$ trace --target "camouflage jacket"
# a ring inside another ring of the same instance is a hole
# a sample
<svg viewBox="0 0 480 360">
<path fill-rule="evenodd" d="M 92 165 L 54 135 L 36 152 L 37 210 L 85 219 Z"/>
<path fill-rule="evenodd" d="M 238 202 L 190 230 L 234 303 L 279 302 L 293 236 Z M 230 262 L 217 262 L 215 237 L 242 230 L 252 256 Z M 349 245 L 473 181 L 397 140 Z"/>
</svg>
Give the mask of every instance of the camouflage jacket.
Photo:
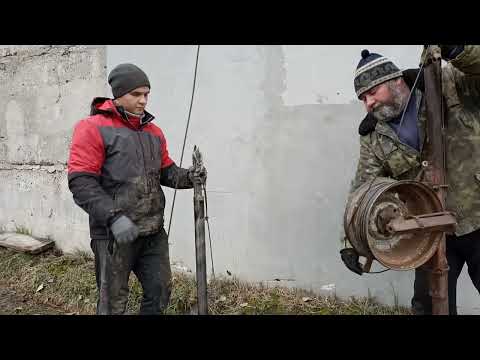
<svg viewBox="0 0 480 360">
<path fill-rule="evenodd" d="M 480 46 L 474 45 L 467 45 L 462 53 L 442 68 L 443 95 L 446 106 L 447 138 L 447 181 L 449 186 L 447 194 L 447 210 L 456 212 L 458 224 L 456 234 L 460 236 L 480 228 Z M 360 156 L 357 167 L 356 175 L 352 183 L 350 194 L 366 181 L 370 180 L 376 177 L 388 177 L 399 180 L 416 178 L 420 172 L 423 153 L 423 145 L 426 139 L 425 127 L 426 117 L 425 105 L 422 90 L 415 90 L 418 113 L 418 121 L 420 141 L 420 151 L 402 143 L 392 128 L 383 122 L 377 122 L 368 134 L 361 136 L 360 141 Z"/>
</svg>

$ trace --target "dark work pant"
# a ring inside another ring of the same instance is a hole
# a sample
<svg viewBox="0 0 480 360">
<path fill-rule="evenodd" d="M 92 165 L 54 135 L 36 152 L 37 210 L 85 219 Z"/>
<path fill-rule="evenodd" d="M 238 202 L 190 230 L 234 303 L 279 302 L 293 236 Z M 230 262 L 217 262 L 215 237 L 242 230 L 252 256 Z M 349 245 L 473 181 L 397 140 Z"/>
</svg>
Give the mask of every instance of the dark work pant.
<svg viewBox="0 0 480 360">
<path fill-rule="evenodd" d="M 480 229 L 473 232 L 459 237 L 448 235 L 446 238 L 446 255 L 449 267 L 448 282 L 449 315 L 457 315 L 456 295 L 457 281 L 465 263 L 467 264 L 469 276 L 477 290 L 480 294 Z M 414 314 L 423 315 L 432 315 L 432 299 L 429 293 L 429 279 L 430 275 L 429 270 L 423 266 L 415 270 L 414 294 L 412 301 L 412 309 Z"/>
<path fill-rule="evenodd" d="M 162 229 L 161 233 L 137 238 L 133 244 L 119 246 L 116 242 L 113 247 L 113 255 L 108 250 L 108 240 L 91 240 L 91 246 L 95 256 L 95 267 L 97 286 L 99 294 L 97 305 L 97 315 L 124 314 L 126 309 L 129 291 L 128 282 L 131 271 L 136 275 L 143 289 L 143 298 L 141 304 L 140 314 L 162 314 L 169 302 L 171 290 L 171 274 L 167 233 Z"/>
</svg>

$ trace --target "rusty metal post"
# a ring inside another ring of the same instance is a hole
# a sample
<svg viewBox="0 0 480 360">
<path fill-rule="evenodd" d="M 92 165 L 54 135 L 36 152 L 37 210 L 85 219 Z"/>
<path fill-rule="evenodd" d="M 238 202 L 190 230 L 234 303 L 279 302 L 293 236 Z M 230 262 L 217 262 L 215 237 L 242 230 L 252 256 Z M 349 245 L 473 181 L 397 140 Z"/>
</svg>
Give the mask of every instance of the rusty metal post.
<svg viewBox="0 0 480 360">
<path fill-rule="evenodd" d="M 441 55 L 438 47 L 434 46 L 430 46 L 426 55 L 426 64 L 424 68 L 425 90 L 425 96 L 427 116 L 427 123 L 426 128 L 427 134 L 426 153 L 427 165 L 425 173 L 425 180 L 433 186 L 442 205 L 445 206 L 446 196 L 446 136 L 445 132 L 446 128 L 445 124 L 442 91 L 442 86 Z M 448 298 L 448 265 L 446 257 L 446 247 L 445 232 L 443 235 L 435 254 L 431 259 L 428 264 L 431 270 L 430 287 L 432 299 L 432 310 L 434 315 L 449 315 Z"/>
<path fill-rule="evenodd" d="M 198 315 L 208 315 L 207 283 L 206 261 L 205 238 L 205 200 L 202 191 L 202 184 L 194 181 L 194 209 L 195 231 L 195 243 L 196 265 L 197 296 L 198 306 Z M 192 158 L 194 167 L 199 170 L 202 165 L 202 157 L 197 146 L 195 146 Z"/>
</svg>

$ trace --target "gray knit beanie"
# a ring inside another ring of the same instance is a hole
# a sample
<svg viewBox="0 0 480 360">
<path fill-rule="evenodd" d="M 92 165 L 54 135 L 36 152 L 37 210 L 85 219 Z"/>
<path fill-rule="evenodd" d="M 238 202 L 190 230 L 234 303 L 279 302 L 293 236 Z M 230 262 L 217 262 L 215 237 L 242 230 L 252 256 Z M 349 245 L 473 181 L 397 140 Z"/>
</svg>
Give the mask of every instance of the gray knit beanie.
<svg viewBox="0 0 480 360">
<path fill-rule="evenodd" d="M 115 67 L 110 73 L 108 77 L 108 82 L 112 89 L 112 93 L 115 99 L 120 97 L 139 87 L 146 86 L 150 88 L 149 80 L 147 76 L 140 68 L 135 65 L 126 63 L 127 64 L 121 64 Z"/>
<path fill-rule="evenodd" d="M 393 62 L 387 58 L 381 55 L 375 53 L 371 53 L 366 49 L 361 52 L 361 59 L 358 65 L 355 73 L 354 86 L 356 94 L 360 98 L 363 93 L 380 84 L 389 80 L 403 76 L 403 74 Z"/>
</svg>

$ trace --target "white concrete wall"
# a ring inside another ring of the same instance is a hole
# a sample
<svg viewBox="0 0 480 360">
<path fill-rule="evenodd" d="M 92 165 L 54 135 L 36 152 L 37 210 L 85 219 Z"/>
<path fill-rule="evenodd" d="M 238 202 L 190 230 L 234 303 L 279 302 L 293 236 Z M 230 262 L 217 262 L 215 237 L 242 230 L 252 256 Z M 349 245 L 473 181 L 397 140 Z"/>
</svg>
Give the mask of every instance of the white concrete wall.
<svg viewBox="0 0 480 360">
<path fill-rule="evenodd" d="M 80 118 L 88 115 L 90 110 L 90 101 L 94 95 L 106 95 L 105 79 L 106 75 L 105 48 L 65 47 L 56 48 L 16 46 L 0 50 L 0 173 L 1 180 L 0 195 L 0 227 L 6 231 L 14 231 L 20 227 L 30 230 L 34 236 L 54 239 L 58 247 L 67 252 L 78 250 L 89 251 L 88 232 L 88 217 L 81 209 L 74 205 L 68 186 L 66 176 L 66 165 L 73 126 Z"/>
<path fill-rule="evenodd" d="M 227 270 L 246 280 L 267 281 L 279 278 L 287 285 L 309 288 L 327 294 L 328 285 L 334 284 L 337 296 L 372 295 L 387 303 L 393 304 L 395 291 L 401 304 L 408 305 L 412 294 L 413 272 L 393 272 L 359 277 L 347 271 L 338 256 L 340 231 L 345 200 L 358 156 L 358 126 L 365 113 L 353 91 L 353 75 L 363 47 L 390 57 L 402 68 L 417 67 L 422 46 L 357 45 L 303 46 L 202 46 L 200 50 L 197 84 L 184 162 L 184 166 L 190 166 L 193 144 L 200 145 L 209 171 L 208 190 L 215 271 L 224 274 Z M 172 158 L 179 163 L 192 86 L 196 51 L 196 46 L 107 46 L 107 71 L 122 62 L 132 62 L 143 68 L 150 76 L 152 88 L 149 110 L 157 116 L 156 122 L 165 132 Z M 191 191 L 178 192 L 170 238 L 172 259 L 194 270 L 194 235 Z M 459 285 L 459 312 L 478 312 L 479 297 L 464 272 Z M 167 224 L 173 191 L 166 189 L 168 201 Z"/>
<path fill-rule="evenodd" d="M 412 294 L 413 272 L 393 272 L 359 277 L 346 270 L 338 256 L 340 231 L 346 196 L 358 156 L 358 125 L 365 112 L 355 96 L 352 77 L 363 47 L 390 57 L 402 68 L 417 67 L 421 46 L 356 45 L 320 46 L 253 46 L 201 46 L 196 91 L 183 166 L 190 166 L 193 144 L 199 145 L 209 171 L 208 200 L 216 272 L 225 274 L 227 270 L 245 280 L 263 281 L 307 288 L 326 294 L 335 291 L 338 296 L 375 296 L 381 301 L 392 304 L 396 293 L 401 304 L 408 305 Z M 155 123 L 165 131 L 171 156 L 179 164 L 193 81 L 196 46 L 119 46 L 107 45 L 105 59 L 100 49 L 92 49 L 99 63 L 105 62 L 108 71 L 121 62 L 133 62 L 145 70 L 153 84 L 148 110 L 157 116 Z M 88 249 L 86 216 L 76 208 L 66 187 L 64 173 L 58 174 L 58 195 L 48 194 L 44 204 L 30 194 L 20 192 L 29 178 L 14 180 L 18 173 L 9 171 L 6 190 L 0 190 L 0 199 L 7 199 L 10 207 L 0 213 L 0 226 L 16 212 L 16 218 L 21 218 L 21 208 L 38 209 L 49 201 L 42 214 L 49 214 L 52 207 L 57 220 L 48 220 L 48 216 L 27 225 L 40 234 L 57 227 L 53 237 L 64 250 Z M 194 269 L 194 242 L 192 190 L 185 190 L 177 193 L 170 240 L 172 261 Z M 105 73 L 93 71 L 90 76 L 81 76 L 73 66 L 73 75 L 89 83 L 69 90 L 76 93 L 75 101 L 66 103 L 53 117 L 65 121 L 62 134 L 66 135 L 95 95 L 103 95 Z M 55 146 L 42 148 L 41 143 L 57 120 L 42 128 L 14 127 L 17 138 L 45 154 L 45 158 L 64 161 L 67 154 L 60 135 L 49 138 Z M 460 313 L 480 313 L 478 295 L 464 272 L 460 279 L 458 303 Z M 19 114 L 19 106 L 6 109 L 7 90 L 2 88 L 0 103 L 0 125 Z M 17 154 L 9 150 L 1 159 L 42 160 L 38 152 Z M 32 92 L 30 98 L 39 98 L 37 104 L 57 98 L 54 90 Z M 51 189 L 57 178 L 48 177 L 35 183 L 36 189 Z M 167 199 L 166 224 L 168 223 L 173 191 L 165 188 Z M 23 140 L 20 134 L 30 128 L 29 136 L 38 136 L 38 140 Z M 33 123 L 43 124 L 48 116 L 31 117 Z M 68 118 L 58 115 L 59 111 L 72 111 Z M 24 78 L 17 75 L 8 84 Z M 35 81 L 50 82 L 48 76 Z M 89 60 L 90 68 L 101 69 Z"/>
</svg>

